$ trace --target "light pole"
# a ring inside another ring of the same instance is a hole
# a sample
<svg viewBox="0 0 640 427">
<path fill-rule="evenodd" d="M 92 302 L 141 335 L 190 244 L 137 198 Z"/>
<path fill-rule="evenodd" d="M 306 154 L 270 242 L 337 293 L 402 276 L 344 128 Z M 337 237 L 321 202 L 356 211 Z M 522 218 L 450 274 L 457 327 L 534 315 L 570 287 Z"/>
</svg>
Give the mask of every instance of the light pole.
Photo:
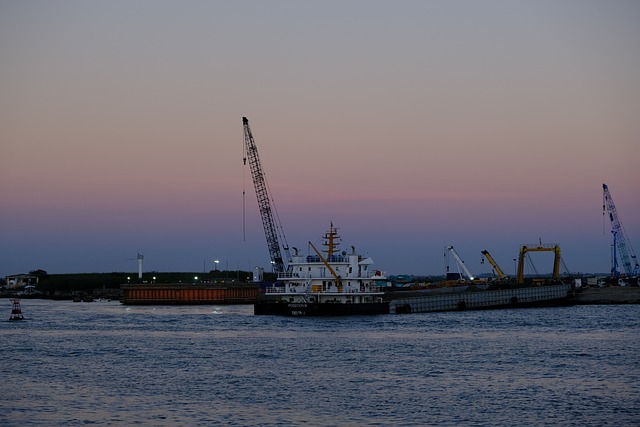
<svg viewBox="0 0 640 427">
<path fill-rule="evenodd" d="M 214 270 L 217 271 L 218 271 L 218 265 L 220 261 L 219 260 L 215 260 L 213 261 L 214 263 L 214 268 L 215 266 Z"/>
</svg>

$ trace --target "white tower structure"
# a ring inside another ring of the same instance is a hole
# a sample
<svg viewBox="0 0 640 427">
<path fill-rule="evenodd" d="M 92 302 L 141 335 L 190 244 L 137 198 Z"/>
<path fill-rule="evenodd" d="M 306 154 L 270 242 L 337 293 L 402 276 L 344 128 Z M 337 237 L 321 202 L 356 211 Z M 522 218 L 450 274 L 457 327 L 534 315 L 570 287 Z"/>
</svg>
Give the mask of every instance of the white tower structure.
<svg viewBox="0 0 640 427">
<path fill-rule="evenodd" d="M 137 257 L 138 263 L 138 278 L 141 279 L 142 277 L 142 270 L 143 260 L 144 256 L 142 254 L 138 253 Z"/>
<path fill-rule="evenodd" d="M 253 282 L 261 282 L 263 279 L 264 269 L 260 267 L 255 267 L 253 274 Z"/>
</svg>

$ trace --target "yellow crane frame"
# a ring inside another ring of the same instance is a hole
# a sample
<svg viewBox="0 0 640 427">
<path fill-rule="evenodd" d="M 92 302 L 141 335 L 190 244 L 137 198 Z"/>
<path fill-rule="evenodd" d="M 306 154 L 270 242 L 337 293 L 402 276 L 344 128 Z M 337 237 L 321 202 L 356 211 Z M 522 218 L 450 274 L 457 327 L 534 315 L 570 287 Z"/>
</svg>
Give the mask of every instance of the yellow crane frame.
<svg viewBox="0 0 640 427">
<path fill-rule="evenodd" d="M 552 276 L 554 280 L 559 279 L 560 275 L 561 252 L 559 245 L 547 245 L 539 244 L 538 246 L 528 247 L 530 246 L 523 245 L 520 250 L 519 256 L 517 280 L 517 284 L 524 284 L 524 261 L 526 253 L 531 252 L 554 252 L 555 256 L 554 257 L 553 274 Z"/>
</svg>

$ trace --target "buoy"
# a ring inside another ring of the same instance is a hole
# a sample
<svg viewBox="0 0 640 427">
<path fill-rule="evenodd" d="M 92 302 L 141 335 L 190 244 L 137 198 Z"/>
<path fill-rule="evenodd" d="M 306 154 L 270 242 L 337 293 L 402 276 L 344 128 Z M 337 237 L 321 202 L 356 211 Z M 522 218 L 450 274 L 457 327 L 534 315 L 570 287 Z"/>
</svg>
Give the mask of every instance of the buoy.
<svg viewBox="0 0 640 427">
<path fill-rule="evenodd" d="M 18 299 L 11 299 L 12 304 L 12 311 L 9 320 L 24 320 L 24 317 L 21 310 L 20 304 L 20 300 Z"/>
</svg>

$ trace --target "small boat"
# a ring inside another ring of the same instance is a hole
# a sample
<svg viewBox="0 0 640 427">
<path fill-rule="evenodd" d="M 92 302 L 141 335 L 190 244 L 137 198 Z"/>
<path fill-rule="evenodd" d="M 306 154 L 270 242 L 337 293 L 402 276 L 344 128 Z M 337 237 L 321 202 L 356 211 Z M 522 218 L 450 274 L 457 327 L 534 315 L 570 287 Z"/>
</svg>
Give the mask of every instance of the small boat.
<svg viewBox="0 0 640 427">
<path fill-rule="evenodd" d="M 24 320 L 24 317 L 21 310 L 20 304 L 20 300 L 18 299 L 11 299 L 12 305 L 12 309 L 11 314 L 9 320 Z"/>
<path fill-rule="evenodd" d="M 389 302 L 385 299 L 381 285 L 386 285 L 386 277 L 384 272 L 375 269 L 373 260 L 358 253 L 352 245 L 350 254 L 339 249 L 340 237 L 332 223 L 329 231 L 322 236 L 324 249 L 321 254 L 310 241 L 309 245 L 313 252 L 306 256 L 301 255 L 296 249 L 285 272 L 280 272 L 274 285 L 266 288 L 254 305 L 254 314 L 259 315 L 309 316 L 331 316 L 389 314 Z"/>
</svg>

